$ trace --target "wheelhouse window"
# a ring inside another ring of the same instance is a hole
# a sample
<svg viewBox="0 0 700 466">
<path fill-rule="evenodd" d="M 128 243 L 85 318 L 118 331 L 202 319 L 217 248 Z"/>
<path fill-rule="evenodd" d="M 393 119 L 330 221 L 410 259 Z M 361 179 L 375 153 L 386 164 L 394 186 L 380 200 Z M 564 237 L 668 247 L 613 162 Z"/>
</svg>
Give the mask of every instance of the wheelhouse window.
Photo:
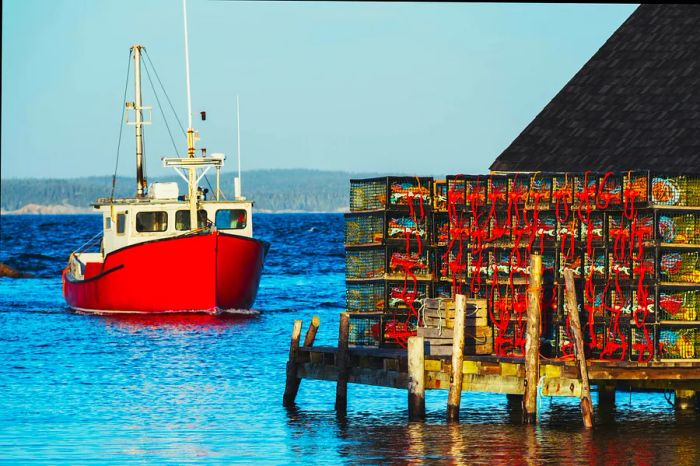
<svg viewBox="0 0 700 466">
<path fill-rule="evenodd" d="M 215 220 L 215 225 L 217 229 L 244 229 L 247 225 L 247 212 L 242 209 L 221 209 L 216 211 Z"/>
<path fill-rule="evenodd" d="M 126 213 L 118 213 L 117 216 L 117 234 L 123 234 L 125 233 L 126 225 Z"/>
<path fill-rule="evenodd" d="M 190 210 L 177 210 L 175 218 L 175 224 L 176 230 L 180 231 L 189 230 L 190 228 Z M 207 214 L 205 210 L 199 210 L 197 215 L 198 219 L 198 228 L 205 228 L 207 225 Z"/>
<path fill-rule="evenodd" d="M 163 232 L 167 230 L 167 213 L 163 211 L 157 211 L 155 212 L 138 212 L 136 215 L 136 230 L 139 232 Z"/>
<path fill-rule="evenodd" d="M 106 217 L 105 220 L 105 230 L 110 230 L 112 226 L 112 221 L 111 217 Z"/>
</svg>

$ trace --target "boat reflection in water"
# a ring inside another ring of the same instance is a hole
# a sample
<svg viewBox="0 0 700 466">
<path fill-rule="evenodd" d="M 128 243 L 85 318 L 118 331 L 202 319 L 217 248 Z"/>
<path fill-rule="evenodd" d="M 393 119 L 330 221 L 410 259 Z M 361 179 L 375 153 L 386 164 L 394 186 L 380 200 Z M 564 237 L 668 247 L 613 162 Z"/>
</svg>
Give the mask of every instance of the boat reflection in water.
<svg viewBox="0 0 700 466">
<path fill-rule="evenodd" d="M 179 330 L 198 330 L 223 329 L 232 326 L 246 326 L 259 315 L 259 311 L 252 310 L 245 313 L 240 312 L 215 314 L 201 313 L 172 313 L 150 314 L 109 314 L 101 317 L 106 325 L 126 329 L 140 330 L 145 328 Z"/>
</svg>

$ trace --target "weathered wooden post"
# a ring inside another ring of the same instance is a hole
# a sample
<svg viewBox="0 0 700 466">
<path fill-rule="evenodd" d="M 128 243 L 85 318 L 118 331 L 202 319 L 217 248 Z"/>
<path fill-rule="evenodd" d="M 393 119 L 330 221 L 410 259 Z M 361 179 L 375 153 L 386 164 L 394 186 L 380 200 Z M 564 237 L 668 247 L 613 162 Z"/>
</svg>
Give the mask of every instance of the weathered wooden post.
<svg viewBox="0 0 700 466">
<path fill-rule="evenodd" d="M 299 383 L 296 359 L 298 354 L 300 334 L 301 334 L 302 320 L 295 320 L 294 323 L 290 346 L 288 361 L 286 367 L 286 380 L 285 391 L 283 397 L 283 406 L 288 407 L 293 406 L 295 401 L 296 395 L 298 391 Z"/>
<path fill-rule="evenodd" d="M 320 324 L 320 318 L 314 315 L 307 331 L 303 345 L 305 347 L 312 347 Z"/>
<path fill-rule="evenodd" d="M 574 346 L 576 358 L 578 362 L 582 385 L 580 405 L 585 428 L 593 428 L 593 413 L 589 380 L 583 339 L 574 284 L 573 271 L 567 267 L 564 271 L 565 287 L 565 299 L 570 318 L 571 327 L 574 337 Z"/>
<path fill-rule="evenodd" d="M 408 338 L 408 373 L 409 377 L 408 386 L 408 406 L 409 420 L 413 421 L 418 420 L 423 420 L 425 417 L 425 369 L 424 346 L 424 337 L 414 336 Z"/>
<path fill-rule="evenodd" d="M 287 364 L 287 381 L 285 389 L 283 406 L 292 406 L 294 403 L 300 386 L 301 380 L 298 376 L 298 366 L 295 360 L 299 345 L 299 335 L 297 335 L 295 352 L 293 360 L 291 353 L 292 349 L 290 347 L 290 360 Z M 319 316 L 314 316 L 307 332 L 303 345 L 305 347 L 310 347 L 313 345 L 320 322 Z M 299 332 L 300 334 L 302 320 L 295 321 L 295 332 L 297 321 L 299 324 Z M 292 345 L 295 344 L 293 340 Z"/>
<path fill-rule="evenodd" d="M 336 365 L 338 372 L 338 377 L 336 389 L 336 398 L 335 407 L 336 411 L 339 416 L 345 416 L 347 412 L 347 388 L 349 375 L 348 358 L 349 319 L 349 314 L 343 311 L 340 315 L 338 346 L 336 356 Z"/>
<path fill-rule="evenodd" d="M 530 257 L 530 272 L 527 293 L 527 327 L 525 351 L 525 369 L 526 373 L 524 403 L 524 423 L 535 423 L 537 410 L 537 388 L 539 380 L 539 361 L 541 305 L 542 259 L 539 254 L 533 253 Z"/>
<path fill-rule="evenodd" d="M 466 305 L 466 296 L 460 294 L 456 294 L 455 299 L 455 313 L 453 333 L 452 360 L 450 383 L 448 398 L 447 418 L 448 422 L 458 422 L 461 399 L 463 380 L 462 370 L 464 357 L 465 333 Z"/>
</svg>

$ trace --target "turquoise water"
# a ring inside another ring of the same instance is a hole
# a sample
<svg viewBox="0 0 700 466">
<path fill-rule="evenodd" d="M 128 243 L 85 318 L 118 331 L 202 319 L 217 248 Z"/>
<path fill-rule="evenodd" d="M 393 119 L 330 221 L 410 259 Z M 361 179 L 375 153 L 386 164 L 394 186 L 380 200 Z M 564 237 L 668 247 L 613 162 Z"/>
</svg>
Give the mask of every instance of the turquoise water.
<svg viewBox="0 0 700 466">
<path fill-rule="evenodd" d="M 348 419 L 337 420 L 333 409 L 335 386 L 332 382 L 302 380 L 295 410 L 281 407 L 285 365 L 293 320 L 303 319 L 306 327 L 314 314 L 322 318 L 317 344 L 335 344 L 339 317 L 344 305 L 344 270 L 341 215 L 321 214 L 255 215 L 256 236 L 272 243 L 255 308 L 262 312 L 250 318 L 187 316 L 113 318 L 75 314 L 67 309 L 61 295 L 60 272 L 70 251 L 100 229 L 99 216 L 2 216 L 0 261 L 35 274 L 31 279 L 0 279 L 0 459 L 12 463 L 54 463 L 117 462 L 182 463 L 187 461 L 224 464 L 261 462 L 271 464 L 415 464 L 432 463 L 515 464 L 563 463 L 638 464 L 700 464 L 700 412 L 676 413 L 661 394 L 618 393 L 615 413 L 596 412 L 597 427 L 591 433 L 583 429 L 576 399 L 544 399 L 539 426 L 521 426 L 518 413 L 509 409 L 504 395 L 464 394 L 460 426 L 445 425 L 446 391 L 427 392 L 427 420 L 423 423 L 407 423 L 406 391 L 350 385 Z"/>
</svg>

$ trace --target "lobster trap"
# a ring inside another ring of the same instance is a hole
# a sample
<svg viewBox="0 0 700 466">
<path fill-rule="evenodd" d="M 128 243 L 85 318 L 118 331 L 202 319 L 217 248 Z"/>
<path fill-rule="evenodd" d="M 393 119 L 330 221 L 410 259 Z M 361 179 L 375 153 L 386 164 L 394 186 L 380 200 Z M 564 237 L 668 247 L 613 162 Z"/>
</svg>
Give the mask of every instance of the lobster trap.
<svg viewBox="0 0 700 466">
<path fill-rule="evenodd" d="M 587 358 L 594 359 L 599 359 L 604 346 L 605 336 L 605 326 L 601 324 L 596 324 L 591 326 L 582 324 L 582 333 L 584 345 L 584 351 Z M 554 326 L 554 336 L 556 348 L 556 357 L 567 359 L 574 357 L 575 353 L 573 332 L 571 328 L 570 322 L 567 318 L 567 320 Z"/>
<path fill-rule="evenodd" d="M 594 247 L 603 246 L 607 237 L 606 218 L 606 213 L 599 211 L 594 211 L 581 214 L 580 236 L 582 245 L 587 246 L 589 245 Z M 577 217 L 580 215 L 577 212 Z"/>
<path fill-rule="evenodd" d="M 451 224 L 449 214 L 442 212 L 434 212 L 433 214 L 432 227 L 433 225 L 432 241 L 434 246 L 446 246 L 450 240 L 450 226 Z"/>
<path fill-rule="evenodd" d="M 675 321 L 700 322 L 700 289 L 677 289 L 660 287 L 658 293 L 657 304 L 660 321 Z"/>
<path fill-rule="evenodd" d="M 478 176 L 456 175 L 446 177 L 447 188 L 448 210 L 463 210 L 481 207 L 487 204 L 488 180 L 490 176 Z"/>
<path fill-rule="evenodd" d="M 350 210 L 354 212 L 361 211 L 381 210 L 393 208 L 410 210 L 417 209 L 424 211 L 432 208 L 432 187 L 433 179 L 429 177 L 403 177 L 392 176 L 367 179 L 350 179 Z"/>
<path fill-rule="evenodd" d="M 585 251 L 584 254 L 584 265 L 583 274 L 585 278 L 597 281 L 603 281 L 607 279 L 608 275 L 608 253 L 606 248 L 592 248 L 591 252 Z"/>
<path fill-rule="evenodd" d="M 653 324 L 645 324 L 643 325 L 632 325 L 630 328 L 629 349 L 630 357 L 630 361 L 645 362 L 652 361 L 655 357 L 656 349 L 656 341 L 657 325 Z"/>
<path fill-rule="evenodd" d="M 640 325 L 642 323 L 651 323 L 656 322 L 655 303 L 654 291 L 646 289 L 641 296 L 639 289 L 636 287 L 623 287 L 619 289 L 615 287 L 608 289 L 607 298 L 607 308 L 610 313 L 616 313 L 623 322 Z"/>
<path fill-rule="evenodd" d="M 382 246 L 376 247 L 369 247 L 353 249 L 346 249 L 346 276 L 348 280 L 356 280 L 381 279 L 385 278 L 387 270 L 387 262 L 386 251 Z"/>
<path fill-rule="evenodd" d="M 661 361 L 696 360 L 700 360 L 700 329 L 697 327 L 665 326 L 661 325 L 659 328 L 658 345 L 658 356 Z"/>
<path fill-rule="evenodd" d="M 598 181 L 598 188 L 596 206 L 599 209 L 621 209 L 623 205 L 623 175 L 619 175 L 610 173 L 605 173 L 607 174 L 600 175 Z"/>
<path fill-rule="evenodd" d="M 528 197 L 530 190 L 530 184 L 531 178 L 530 174 L 518 174 L 508 175 L 508 200 L 509 204 L 517 208 L 521 208 L 528 204 Z"/>
<path fill-rule="evenodd" d="M 700 245 L 700 217 L 697 212 L 691 212 L 663 211 L 659 213 L 657 225 L 657 234 L 661 243 L 672 245 Z"/>
<path fill-rule="evenodd" d="M 359 214 L 353 213 L 345 214 L 344 231 L 344 240 L 345 244 L 351 246 L 373 244 L 382 244 L 386 237 L 386 217 L 382 211 L 377 213 L 371 213 Z"/>
<path fill-rule="evenodd" d="M 542 174 L 533 174 L 530 179 L 527 202 L 527 207 L 533 209 L 549 209 L 552 201 L 552 195 L 553 179 L 552 175 Z"/>
<path fill-rule="evenodd" d="M 570 206 L 574 206 L 574 177 L 567 174 L 556 174 L 552 176 L 552 185 L 551 208 L 556 212 L 566 216 L 570 213 Z"/>
<path fill-rule="evenodd" d="M 700 283 L 700 251 L 676 250 L 665 250 L 660 252 L 659 261 L 659 275 L 662 282 L 695 284 Z"/>
<path fill-rule="evenodd" d="M 524 321 L 508 321 L 504 322 L 500 325 L 494 325 L 494 352 L 496 356 L 519 357 L 524 357 L 525 353 L 526 332 L 527 326 L 526 322 Z"/>
<path fill-rule="evenodd" d="M 427 282 L 421 282 L 410 280 L 402 281 L 389 281 L 386 286 L 387 297 L 386 301 L 388 309 L 410 309 L 417 310 L 422 306 L 426 299 L 432 295 L 431 290 L 431 283 Z"/>
<path fill-rule="evenodd" d="M 488 179 L 488 200 L 487 204 L 497 209 L 506 209 L 508 202 L 508 179 L 506 176 L 498 175 L 491 175 Z"/>
<path fill-rule="evenodd" d="M 436 248 L 435 255 L 436 268 L 438 280 L 452 282 L 452 281 L 465 282 L 470 276 L 472 260 L 471 259 L 472 255 L 469 249 L 456 247 L 446 248 Z"/>
<path fill-rule="evenodd" d="M 379 280 L 374 281 L 352 282 L 346 282 L 346 307 L 348 311 L 355 312 L 380 312 L 386 310 L 386 300 L 387 286 L 385 281 Z"/>
<path fill-rule="evenodd" d="M 420 247 L 415 250 L 407 250 L 402 246 L 386 246 L 387 258 L 385 278 L 393 280 L 401 280 L 405 279 L 422 280 L 433 280 L 434 260 L 432 250 L 428 247 Z"/>
<path fill-rule="evenodd" d="M 435 180 L 433 183 L 433 207 L 434 211 L 439 212 L 447 212 L 448 208 L 448 201 L 447 197 L 448 189 L 447 182 L 444 180 Z"/>
<path fill-rule="evenodd" d="M 382 342 L 382 327 L 383 313 L 349 313 L 349 323 L 348 346 L 371 347 L 379 347 Z"/>
<path fill-rule="evenodd" d="M 650 201 L 650 173 L 645 171 L 643 172 L 632 172 L 628 173 L 623 176 L 623 203 L 629 205 L 633 205 L 637 207 L 645 207 L 649 205 Z"/>
<path fill-rule="evenodd" d="M 574 200 L 573 206 L 584 212 L 595 208 L 598 189 L 598 179 L 595 175 L 587 173 L 577 174 L 573 175 L 574 183 Z"/>
</svg>

